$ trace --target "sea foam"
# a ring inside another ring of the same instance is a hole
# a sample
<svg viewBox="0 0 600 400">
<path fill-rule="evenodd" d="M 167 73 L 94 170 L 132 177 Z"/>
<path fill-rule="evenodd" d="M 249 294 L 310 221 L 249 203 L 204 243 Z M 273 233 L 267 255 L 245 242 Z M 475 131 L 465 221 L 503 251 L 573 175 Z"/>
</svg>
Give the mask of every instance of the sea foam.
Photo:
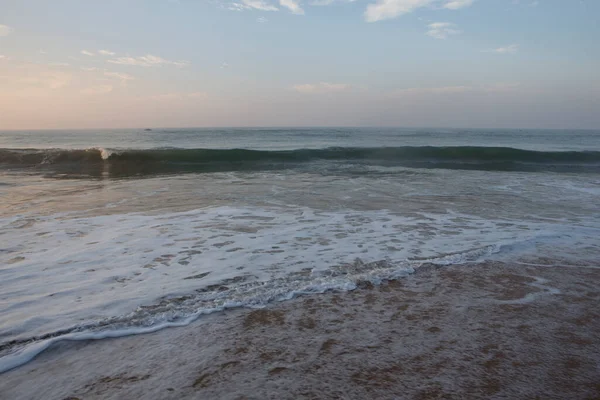
<svg viewBox="0 0 600 400">
<path fill-rule="evenodd" d="M 536 245 L 537 241 L 564 239 L 569 231 L 559 232 L 556 224 L 524 224 L 520 221 L 490 220 L 449 212 L 442 214 L 423 213 L 403 215 L 386 211 L 320 211 L 304 207 L 215 207 L 185 212 L 150 215 L 136 213 L 82 217 L 61 214 L 27 220 L 26 224 L 18 217 L 0 219 L 0 232 L 7 232 L 0 257 L 4 311 L 0 317 L 0 373 L 27 361 L 56 341 L 95 339 L 148 332 L 189 323 L 201 315 L 233 307 L 261 307 L 272 301 L 285 300 L 298 295 L 333 290 L 353 290 L 360 281 L 379 282 L 408 275 L 425 262 L 444 265 L 472 262 L 493 257 L 510 249 L 521 249 L 517 243 Z"/>
</svg>

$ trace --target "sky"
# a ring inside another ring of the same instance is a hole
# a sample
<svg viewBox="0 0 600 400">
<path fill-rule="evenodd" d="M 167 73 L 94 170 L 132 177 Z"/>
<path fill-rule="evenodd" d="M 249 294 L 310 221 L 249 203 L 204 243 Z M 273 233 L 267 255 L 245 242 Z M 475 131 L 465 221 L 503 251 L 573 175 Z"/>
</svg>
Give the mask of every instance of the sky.
<svg viewBox="0 0 600 400">
<path fill-rule="evenodd" d="M 257 126 L 360 126 L 600 129 L 600 0 L 0 0 L 0 130 L 19 129 Z"/>
</svg>

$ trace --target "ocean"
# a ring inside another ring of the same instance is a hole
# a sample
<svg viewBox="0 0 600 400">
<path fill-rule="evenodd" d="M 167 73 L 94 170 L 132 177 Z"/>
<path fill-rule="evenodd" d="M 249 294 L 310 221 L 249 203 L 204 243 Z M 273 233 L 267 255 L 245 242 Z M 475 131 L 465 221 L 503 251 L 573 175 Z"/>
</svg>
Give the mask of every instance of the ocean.
<svg viewBox="0 0 600 400">
<path fill-rule="evenodd" d="M 519 265 L 593 265 L 600 257 L 600 131 L 315 128 L 307 129 L 247 129 L 164 129 L 0 132 L 0 374 L 27 362 L 54 343 L 64 340 L 99 339 L 152 332 L 169 327 L 186 325 L 204 315 L 236 307 L 260 308 L 270 303 L 333 290 L 350 291 L 365 281 L 375 284 L 409 275 L 424 265 L 458 265 L 468 271 L 470 264 L 486 261 L 507 261 Z"/>
</svg>

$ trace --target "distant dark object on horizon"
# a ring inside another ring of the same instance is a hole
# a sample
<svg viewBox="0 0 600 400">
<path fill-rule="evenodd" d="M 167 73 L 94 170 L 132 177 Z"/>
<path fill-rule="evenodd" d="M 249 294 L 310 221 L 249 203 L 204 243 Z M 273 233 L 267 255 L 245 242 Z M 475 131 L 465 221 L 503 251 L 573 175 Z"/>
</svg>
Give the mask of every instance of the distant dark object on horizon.
<svg viewBox="0 0 600 400">
<path fill-rule="evenodd" d="M 149 128 L 145 128 L 147 129 L 144 129 L 144 131 L 151 131 L 153 130 Z"/>
</svg>

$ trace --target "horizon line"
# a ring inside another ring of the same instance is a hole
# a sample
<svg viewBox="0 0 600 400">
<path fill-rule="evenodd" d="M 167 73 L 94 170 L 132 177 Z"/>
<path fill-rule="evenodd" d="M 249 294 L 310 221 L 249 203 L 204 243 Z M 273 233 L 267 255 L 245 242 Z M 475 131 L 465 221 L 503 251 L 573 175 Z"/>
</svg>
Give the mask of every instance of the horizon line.
<svg viewBox="0 0 600 400">
<path fill-rule="evenodd" d="M 92 128 L 88 127 L 84 128 L 79 127 L 57 128 L 16 128 L 10 129 L 0 128 L 0 132 L 50 131 L 87 131 L 102 130 L 106 131 L 113 130 L 143 130 L 150 129 L 151 131 L 158 130 L 181 129 L 192 129 L 205 130 L 216 129 L 263 130 L 292 129 L 416 129 L 420 130 L 433 129 L 464 130 L 509 130 L 513 131 L 528 130 L 561 131 L 565 130 L 582 131 L 600 131 L 600 127 L 592 128 L 560 127 L 555 128 L 531 127 L 475 127 L 431 126 L 380 126 L 374 125 L 354 126 L 334 125 L 316 126 L 290 125 L 272 126 L 268 125 L 262 126 L 256 125 L 240 126 L 157 126 L 127 127 L 117 127 L 113 128 L 99 127 Z"/>
</svg>

